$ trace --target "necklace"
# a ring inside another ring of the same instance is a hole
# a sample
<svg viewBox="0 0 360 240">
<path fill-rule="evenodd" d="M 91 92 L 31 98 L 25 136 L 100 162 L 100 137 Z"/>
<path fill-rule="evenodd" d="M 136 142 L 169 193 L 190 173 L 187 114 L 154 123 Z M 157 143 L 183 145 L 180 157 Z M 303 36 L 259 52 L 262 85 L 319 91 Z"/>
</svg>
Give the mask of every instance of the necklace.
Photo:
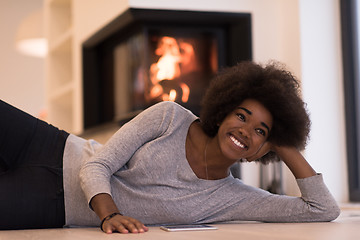
<svg viewBox="0 0 360 240">
<path fill-rule="evenodd" d="M 208 173 L 207 157 L 207 149 L 209 140 L 207 140 L 206 143 L 204 151 L 204 158 L 205 166 L 206 180 L 209 180 Z"/>
</svg>

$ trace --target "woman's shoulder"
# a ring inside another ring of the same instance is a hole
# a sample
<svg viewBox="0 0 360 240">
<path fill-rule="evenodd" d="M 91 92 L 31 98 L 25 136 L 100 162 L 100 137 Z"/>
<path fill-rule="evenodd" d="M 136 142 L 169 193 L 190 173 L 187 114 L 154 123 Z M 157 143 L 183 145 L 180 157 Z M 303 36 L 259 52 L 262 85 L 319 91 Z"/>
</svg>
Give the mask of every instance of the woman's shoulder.
<svg viewBox="0 0 360 240">
<path fill-rule="evenodd" d="M 147 112 L 157 112 L 157 114 L 160 114 L 162 111 L 162 114 L 167 115 L 175 115 L 180 114 L 184 116 L 195 116 L 191 111 L 179 104 L 175 102 L 169 101 L 163 101 L 153 105 L 144 111 Z"/>
<path fill-rule="evenodd" d="M 189 110 L 177 103 L 172 101 L 162 101 L 160 102 L 159 102 L 150 107 L 151 108 L 167 108 L 182 109 L 186 111 L 190 111 Z"/>
<path fill-rule="evenodd" d="M 175 126 L 184 124 L 185 122 L 189 122 L 194 121 L 197 117 L 193 113 L 182 106 L 176 103 L 168 101 L 164 101 L 155 104 L 149 107 L 140 113 L 134 118 L 123 126 L 122 126 L 121 130 L 126 126 L 132 131 L 137 130 L 146 131 L 144 130 L 156 129 L 161 132 L 169 129 L 170 126 Z"/>
<path fill-rule="evenodd" d="M 175 102 L 168 101 L 164 101 L 156 104 L 144 111 L 144 117 L 148 123 L 152 121 L 158 122 L 160 127 L 167 130 L 175 128 L 179 126 L 187 127 L 189 124 L 199 118 L 189 110 L 179 104 Z"/>
</svg>

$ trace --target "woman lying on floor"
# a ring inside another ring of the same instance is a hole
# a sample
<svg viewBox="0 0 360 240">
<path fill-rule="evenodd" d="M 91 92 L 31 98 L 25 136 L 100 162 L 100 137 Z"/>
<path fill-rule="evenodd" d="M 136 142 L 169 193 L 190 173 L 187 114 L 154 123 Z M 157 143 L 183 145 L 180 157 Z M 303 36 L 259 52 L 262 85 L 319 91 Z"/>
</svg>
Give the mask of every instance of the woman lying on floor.
<svg viewBox="0 0 360 240">
<path fill-rule="evenodd" d="M 317 174 L 298 151 L 304 149 L 309 132 L 310 122 L 303 102 L 299 96 L 299 84 L 292 75 L 277 64 L 270 64 L 264 67 L 251 62 L 243 62 L 218 74 L 213 80 L 204 98 L 200 118 L 175 103 L 161 102 L 149 108 L 119 129 L 104 146 L 92 140 L 86 140 L 59 130 L 3 102 L 0 105 L 0 229 L 50 228 L 68 226 L 99 226 L 104 232 L 141 233 L 149 229 L 144 225 L 175 224 L 196 224 L 235 220 L 249 220 L 269 222 L 309 222 L 334 220 L 339 214 L 339 208 L 325 185 L 321 174 Z M 297 180 L 302 196 L 294 197 L 273 194 L 247 185 L 230 175 L 229 167 L 237 161 L 257 161 L 265 163 L 279 158 L 284 162 Z"/>
</svg>

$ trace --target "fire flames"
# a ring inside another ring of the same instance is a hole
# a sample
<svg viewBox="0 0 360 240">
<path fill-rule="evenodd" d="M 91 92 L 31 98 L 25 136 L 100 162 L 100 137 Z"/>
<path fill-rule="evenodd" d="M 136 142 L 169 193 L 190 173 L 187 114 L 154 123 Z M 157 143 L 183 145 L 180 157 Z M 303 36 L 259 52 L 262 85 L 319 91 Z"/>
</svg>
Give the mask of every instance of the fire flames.
<svg viewBox="0 0 360 240">
<path fill-rule="evenodd" d="M 195 54 L 193 45 L 187 42 L 178 40 L 172 37 L 165 36 L 160 38 L 155 53 L 159 57 L 158 61 L 150 66 L 150 77 L 151 83 L 149 95 L 149 99 L 160 99 L 164 101 L 175 101 L 178 96 L 184 104 L 188 101 L 190 93 L 190 89 L 188 85 L 183 82 L 176 82 L 176 88 L 181 89 L 181 93 L 177 92 L 175 88 L 165 89 L 161 82 L 166 81 L 173 81 L 179 78 L 182 74 L 193 71 L 196 67 Z"/>
</svg>

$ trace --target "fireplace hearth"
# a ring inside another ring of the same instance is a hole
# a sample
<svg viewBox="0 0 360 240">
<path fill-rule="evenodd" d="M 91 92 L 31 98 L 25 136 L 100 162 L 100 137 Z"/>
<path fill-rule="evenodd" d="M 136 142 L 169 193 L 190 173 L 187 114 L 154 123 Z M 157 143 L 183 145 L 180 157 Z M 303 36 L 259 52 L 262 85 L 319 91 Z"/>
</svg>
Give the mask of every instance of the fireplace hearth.
<svg viewBox="0 0 360 240">
<path fill-rule="evenodd" d="M 222 67 L 231 66 L 240 61 L 252 59 L 251 28 L 251 15 L 247 13 L 209 12 L 139 9 L 130 8 L 86 41 L 83 45 L 83 65 L 84 127 L 87 129 L 107 123 L 116 121 L 122 124 L 147 107 L 160 101 L 175 101 L 197 114 L 200 112 L 200 101 L 207 87 L 212 76 Z"/>
</svg>

